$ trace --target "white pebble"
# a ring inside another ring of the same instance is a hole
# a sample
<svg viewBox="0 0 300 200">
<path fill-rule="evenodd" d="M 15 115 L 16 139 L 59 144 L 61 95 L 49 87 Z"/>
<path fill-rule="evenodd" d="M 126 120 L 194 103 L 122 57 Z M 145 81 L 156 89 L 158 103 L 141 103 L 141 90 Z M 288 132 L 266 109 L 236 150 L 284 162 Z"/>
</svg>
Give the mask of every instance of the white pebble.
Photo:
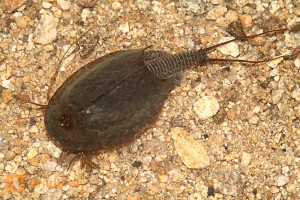
<svg viewBox="0 0 300 200">
<path fill-rule="evenodd" d="M 300 88 L 295 89 L 292 93 L 292 97 L 298 101 L 300 101 Z"/>
<path fill-rule="evenodd" d="M 120 25 L 119 28 L 121 32 L 125 33 L 129 32 L 129 27 L 128 22 L 125 23 Z"/>
<path fill-rule="evenodd" d="M 42 4 L 43 8 L 47 9 L 51 7 L 53 5 L 51 3 L 47 2 L 42 2 Z"/>
<path fill-rule="evenodd" d="M 218 111 L 220 107 L 218 102 L 216 98 L 212 96 L 205 96 L 199 100 L 196 102 L 195 102 L 193 106 L 194 108 L 195 113 L 202 119 L 205 119 L 214 116 Z"/>
<path fill-rule="evenodd" d="M 1 84 L 1 86 L 8 89 L 10 85 L 10 80 L 3 80 Z"/>
<path fill-rule="evenodd" d="M 278 104 L 279 103 L 281 99 L 283 94 L 284 94 L 285 91 L 280 89 L 276 90 L 273 90 L 272 93 L 272 100 L 273 104 Z"/>
<path fill-rule="evenodd" d="M 71 5 L 70 1 L 64 0 L 57 0 L 58 5 L 64 10 L 65 10 L 69 9 Z"/>
<path fill-rule="evenodd" d="M 41 17 L 41 19 L 36 29 L 34 34 L 35 38 L 34 37 L 34 42 L 41 44 L 48 44 L 55 40 L 57 31 L 56 28 L 58 24 L 58 19 L 49 14 L 43 14 Z"/>
<path fill-rule="evenodd" d="M 276 187 L 277 186 L 282 186 L 288 183 L 289 181 L 289 177 L 282 175 L 278 175 L 274 177 Z"/>
<path fill-rule="evenodd" d="M 83 21 L 86 21 L 87 17 L 91 14 L 90 10 L 87 8 L 83 9 L 82 12 L 81 17 Z"/>
<path fill-rule="evenodd" d="M 118 2 L 113 2 L 112 4 L 112 8 L 115 10 L 120 10 L 122 8 L 120 3 Z"/>
<path fill-rule="evenodd" d="M 250 161 L 251 161 L 252 155 L 246 152 L 243 152 L 242 155 L 241 161 L 242 165 L 246 166 L 249 165 Z"/>
<path fill-rule="evenodd" d="M 229 43 L 225 45 L 223 45 L 217 48 L 217 50 L 219 50 L 222 54 L 229 55 L 235 57 L 236 57 L 240 54 L 239 49 L 239 48 L 236 42 L 232 42 L 230 43 Z M 219 43 L 220 43 L 231 40 L 231 39 L 235 39 L 232 37 L 225 37 L 220 40 L 219 39 Z"/>
</svg>

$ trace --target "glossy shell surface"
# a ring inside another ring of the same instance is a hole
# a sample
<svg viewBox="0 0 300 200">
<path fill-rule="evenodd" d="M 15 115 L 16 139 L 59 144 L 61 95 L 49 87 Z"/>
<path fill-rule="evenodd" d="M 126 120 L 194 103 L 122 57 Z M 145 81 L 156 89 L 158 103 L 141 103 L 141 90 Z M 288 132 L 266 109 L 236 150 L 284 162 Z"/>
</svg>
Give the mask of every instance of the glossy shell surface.
<svg viewBox="0 0 300 200">
<path fill-rule="evenodd" d="M 156 77 L 144 65 L 145 49 L 134 49 L 115 52 L 101 57 L 79 69 L 64 82 L 51 98 L 48 104 L 45 116 L 45 124 L 51 137 L 65 148 L 76 151 L 88 151 L 114 147 L 124 143 L 128 142 L 147 129 L 150 124 L 154 122 L 170 92 L 173 86 L 173 79 L 162 80 Z"/>
</svg>

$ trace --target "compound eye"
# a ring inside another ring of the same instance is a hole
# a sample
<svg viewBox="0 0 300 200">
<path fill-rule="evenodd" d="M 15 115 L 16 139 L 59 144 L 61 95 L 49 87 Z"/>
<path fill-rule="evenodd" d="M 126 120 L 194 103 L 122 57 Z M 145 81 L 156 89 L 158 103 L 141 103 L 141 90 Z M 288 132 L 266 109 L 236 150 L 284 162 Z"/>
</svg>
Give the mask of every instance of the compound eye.
<svg viewBox="0 0 300 200">
<path fill-rule="evenodd" d="M 60 119 L 59 122 L 61 126 L 62 127 L 68 129 L 72 127 L 73 123 L 72 124 L 72 119 L 69 115 L 63 114 Z"/>
</svg>

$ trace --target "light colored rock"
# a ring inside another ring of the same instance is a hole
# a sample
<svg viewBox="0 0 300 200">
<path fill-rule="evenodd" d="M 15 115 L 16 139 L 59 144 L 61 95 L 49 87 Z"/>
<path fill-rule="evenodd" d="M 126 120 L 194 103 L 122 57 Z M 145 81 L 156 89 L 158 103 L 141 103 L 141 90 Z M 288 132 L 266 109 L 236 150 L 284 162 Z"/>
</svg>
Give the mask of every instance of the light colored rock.
<svg viewBox="0 0 300 200">
<path fill-rule="evenodd" d="M 86 21 L 87 17 L 90 16 L 91 13 L 89 9 L 88 8 L 84 8 L 82 11 L 81 16 L 82 20 L 85 21 Z"/>
<path fill-rule="evenodd" d="M 36 149 L 32 149 L 28 152 L 27 157 L 27 159 L 30 159 L 34 158 L 37 154 L 37 153 Z"/>
<path fill-rule="evenodd" d="M 186 178 L 184 174 L 184 173 L 181 172 L 180 169 L 174 169 L 168 172 L 169 176 L 172 180 L 172 181 L 176 182 L 180 182 L 185 180 Z"/>
<path fill-rule="evenodd" d="M 59 158 L 59 156 L 60 156 L 62 152 L 61 149 L 59 149 L 56 145 L 51 142 L 47 142 L 49 143 L 46 145 L 46 147 L 49 151 L 50 155 L 54 157 L 55 158 Z"/>
<path fill-rule="evenodd" d="M 205 96 L 201 98 L 201 99 L 194 103 L 193 107 L 195 112 L 201 119 L 205 119 L 213 116 L 217 113 L 220 108 L 219 104 L 216 98 L 212 96 Z"/>
<path fill-rule="evenodd" d="M 37 133 L 38 131 L 38 129 L 36 125 L 32 126 L 29 130 L 30 133 Z"/>
<path fill-rule="evenodd" d="M 203 146 L 201 142 L 194 139 L 187 131 L 182 128 L 178 127 L 174 128 L 172 128 L 171 132 L 172 136 L 171 136 L 174 142 L 174 144 L 176 151 L 182 160 L 185 165 L 189 168 L 197 169 L 204 168 L 210 165 L 210 161 L 206 151 Z"/>
<path fill-rule="evenodd" d="M 250 27 L 252 24 L 252 17 L 249 15 L 241 15 L 240 18 L 241 22 L 244 28 L 245 27 Z"/>
<path fill-rule="evenodd" d="M 236 196 L 242 193 L 242 179 L 240 171 L 236 169 L 229 167 L 224 167 L 226 166 L 215 169 L 212 176 L 213 176 L 213 179 L 212 180 L 214 189 L 220 193 L 226 195 Z M 224 198 L 219 198 L 222 199 Z"/>
<path fill-rule="evenodd" d="M 236 42 L 231 42 L 225 45 L 223 45 L 217 48 L 217 50 L 221 52 L 222 54 L 229 55 L 235 57 L 236 57 L 240 54 L 239 49 L 239 48 Z M 231 40 L 231 39 L 235 39 L 232 37 L 225 37 L 220 40 L 219 39 L 219 43 L 220 43 Z"/>
<path fill-rule="evenodd" d="M 295 66 L 296 68 L 300 68 L 300 59 L 298 58 L 297 57 L 294 61 Z"/>
<path fill-rule="evenodd" d="M 190 37 L 184 36 L 183 38 L 182 36 L 181 42 L 182 40 L 182 45 L 180 46 L 182 46 L 186 49 L 193 49 L 195 45 L 193 41 Z"/>
<path fill-rule="evenodd" d="M 2 6 L 3 11 L 7 13 L 11 13 L 18 8 L 24 4 L 24 0 L 1 0 Z"/>
<path fill-rule="evenodd" d="M 271 193 L 274 193 L 272 194 L 277 193 L 280 191 L 277 187 L 273 186 L 270 188 Z"/>
<path fill-rule="evenodd" d="M 68 10 L 69 9 L 71 5 L 70 1 L 66 0 L 57 0 L 58 5 L 64 10 Z"/>
<path fill-rule="evenodd" d="M 279 2 L 277 1 L 273 1 L 270 5 L 270 13 L 273 14 L 278 11 L 281 7 Z"/>
<path fill-rule="evenodd" d="M 42 195 L 41 198 L 43 200 L 48 200 L 61 199 L 63 190 L 59 189 L 52 189 L 50 183 L 54 183 L 53 182 L 55 183 L 55 179 L 53 179 L 49 181 L 49 185 L 51 189 L 46 190 L 45 192 L 46 193 Z"/>
<path fill-rule="evenodd" d="M 10 80 L 3 80 L 1 84 L 1 86 L 8 89 L 10 85 Z"/>
<path fill-rule="evenodd" d="M 227 12 L 227 8 L 221 5 L 214 7 L 210 10 L 208 11 L 207 15 L 207 19 L 213 19 L 215 20 L 221 17 Z"/>
<path fill-rule="evenodd" d="M 136 0 L 135 3 L 140 10 L 145 10 L 150 6 L 150 2 L 146 0 Z"/>
<path fill-rule="evenodd" d="M 43 8 L 47 9 L 51 7 L 52 5 L 52 3 L 43 1 L 42 4 Z"/>
<path fill-rule="evenodd" d="M 282 175 L 278 175 L 274 177 L 275 184 L 276 186 L 280 186 L 280 187 L 288 183 L 289 181 L 289 177 L 287 176 Z"/>
<path fill-rule="evenodd" d="M 259 117 L 256 115 L 252 116 L 249 120 L 249 123 L 252 124 L 257 124 L 259 121 Z"/>
<path fill-rule="evenodd" d="M 250 162 L 252 157 L 252 154 L 246 153 L 248 152 L 243 152 L 242 155 L 241 161 L 242 165 L 246 166 L 249 165 Z"/>
<path fill-rule="evenodd" d="M 118 2 L 113 2 L 112 4 L 112 8 L 115 10 L 120 10 L 122 7 L 120 3 Z"/>
<path fill-rule="evenodd" d="M 16 155 L 14 151 L 5 151 L 4 153 L 3 151 L 5 159 L 9 161 L 14 159 Z"/>
<path fill-rule="evenodd" d="M 129 26 L 128 22 L 125 23 L 120 25 L 119 28 L 121 32 L 125 33 L 129 32 Z"/>
<path fill-rule="evenodd" d="M 269 67 L 274 68 L 276 68 L 279 63 L 284 59 L 282 58 L 283 57 L 272 60 L 271 61 L 266 63 Z"/>
<path fill-rule="evenodd" d="M 285 91 L 281 89 L 277 89 L 279 90 L 273 90 L 272 93 L 272 103 L 274 104 L 278 104 L 279 103 L 281 99 L 283 94 L 284 94 Z"/>
<path fill-rule="evenodd" d="M 159 182 L 164 183 L 166 183 L 168 181 L 168 177 L 169 176 L 160 174 L 158 175 L 157 176 L 159 180 Z"/>
<path fill-rule="evenodd" d="M 19 165 L 17 165 L 19 164 L 13 161 L 8 161 L 10 162 L 7 162 L 5 167 L 5 171 L 9 173 L 15 173 L 18 168 Z"/>
<path fill-rule="evenodd" d="M 46 171 L 52 171 L 56 168 L 57 164 L 56 162 L 46 161 L 48 162 L 46 162 L 42 165 L 42 169 Z"/>
<path fill-rule="evenodd" d="M 300 88 L 295 89 L 292 93 L 292 97 L 298 101 L 300 101 Z"/>
<path fill-rule="evenodd" d="M 57 31 L 56 28 L 58 24 L 58 19 L 49 14 L 43 14 L 41 17 L 41 19 L 35 31 L 34 36 L 34 41 L 35 43 L 44 44 L 48 44 L 55 40 Z"/>
<path fill-rule="evenodd" d="M 230 10 L 225 14 L 225 19 L 229 20 L 230 21 L 237 21 L 238 19 L 238 13 L 236 11 Z"/>
</svg>

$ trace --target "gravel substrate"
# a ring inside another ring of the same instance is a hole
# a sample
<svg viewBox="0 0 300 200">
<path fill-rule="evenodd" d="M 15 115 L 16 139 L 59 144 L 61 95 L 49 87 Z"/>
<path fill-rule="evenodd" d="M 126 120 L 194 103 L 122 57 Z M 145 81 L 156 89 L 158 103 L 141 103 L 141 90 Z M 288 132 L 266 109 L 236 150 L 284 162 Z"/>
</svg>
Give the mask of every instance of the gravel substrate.
<svg viewBox="0 0 300 200">
<path fill-rule="evenodd" d="M 208 63 L 185 70 L 180 84 L 172 90 L 156 122 L 152 127 L 134 141 L 115 149 L 98 151 L 92 158 L 100 169 L 82 168 L 77 160 L 67 172 L 68 164 L 74 154 L 58 160 L 62 150 L 47 136 L 43 117 L 44 111 L 31 104 L 25 104 L 16 97 L 47 105 L 47 91 L 59 60 L 72 43 L 88 29 L 92 28 L 79 42 L 80 52 L 73 49 L 66 55 L 51 94 L 77 69 L 96 58 L 118 50 L 140 48 L 150 46 L 156 50 L 163 50 L 171 54 L 204 48 L 232 38 L 227 32 L 230 22 L 240 22 L 247 35 L 260 33 L 266 30 L 293 26 L 300 22 L 300 2 L 289 0 L 225 1 L 219 0 L 203 1 L 197 0 L 161 1 L 131 0 L 127 1 L 67 0 L 1 0 L 0 5 L 0 142 L 0 199 L 126 199 L 130 200 L 151 199 L 300 199 L 300 61 L 299 56 L 291 60 L 278 59 L 266 64 L 218 63 Z M 267 59 L 282 55 L 290 55 L 299 45 L 300 37 L 299 33 L 284 32 L 280 34 L 258 37 L 250 41 L 233 43 L 210 53 L 209 57 L 255 60 Z"/>
</svg>

